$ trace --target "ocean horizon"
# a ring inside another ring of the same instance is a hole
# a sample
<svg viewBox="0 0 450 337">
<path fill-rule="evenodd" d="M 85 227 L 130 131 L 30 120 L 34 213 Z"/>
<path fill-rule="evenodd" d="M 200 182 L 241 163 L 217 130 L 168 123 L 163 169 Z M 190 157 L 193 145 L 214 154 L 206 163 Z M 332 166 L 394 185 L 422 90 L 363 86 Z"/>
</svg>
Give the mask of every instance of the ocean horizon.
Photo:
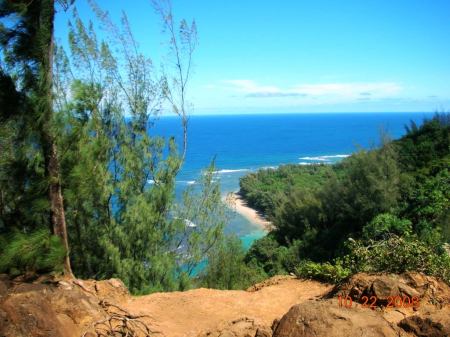
<svg viewBox="0 0 450 337">
<path fill-rule="evenodd" d="M 195 115 L 190 117 L 188 129 L 188 144 L 186 160 L 176 182 L 176 190 L 178 198 L 187 186 L 196 184 L 203 171 L 214 158 L 216 167 L 216 178 L 220 183 L 222 196 L 239 190 L 239 179 L 245 175 L 263 168 L 274 168 L 286 164 L 310 165 L 314 163 L 333 164 L 352 154 L 359 149 L 368 149 L 377 147 L 380 142 L 380 133 L 386 134 L 394 140 L 406 133 L 405 127 L 412 121 L 419 124 L 426 118 L 433 117 L 433 112 L 421 112 L 389 113 L 325 113 L 253 114 Z M 225 233 L 233 233 L 240 237 L 245 247 L 249 247 L 255 239 L 262 237 L 265 233 L 259 225 L 236 213 L 232 217 L 225 229 Z M 156 120 L 154 126 L 149 130 L 149 134 L 167 137 L 174 136 L 181 147 L 182 132 L 180 120 L 176 118 L 163 117 Z"/>
</svg>

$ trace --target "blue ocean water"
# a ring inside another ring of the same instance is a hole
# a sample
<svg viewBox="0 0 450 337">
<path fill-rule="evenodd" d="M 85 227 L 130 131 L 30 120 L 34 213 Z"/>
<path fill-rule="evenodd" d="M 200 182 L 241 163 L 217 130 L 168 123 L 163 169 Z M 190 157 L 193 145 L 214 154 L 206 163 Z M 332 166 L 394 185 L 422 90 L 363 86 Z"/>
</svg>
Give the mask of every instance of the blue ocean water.
<svg viewBox="0 0 450 337">
<path fill-rule="evenodd" d="M 203 169 L 205 169 L 214 157 L 223 194 L 239 190 L 239 178 L 248 173 L 264 167 L 275 167 L 282 164 L 307 164 L 313 162 L 321 162 L 330 163 L 339 160 L 360 148 L 370 148 L 378 145 L 381 131 L 386 132 L 394 139 L 401 137 L 405 132 L 405 127 L 411 120 L 419 124 L 426 118 L 431 118 L 433 113 L 304 113 L 300 114 L 259 114 L 245 115 L 191 116 L 189 123 L 187 156 L 182 170 L 177 178 L 177 192 L 181 190 L 198 179 Z M 230 233 L 236 233 L 242 240 L 245 246 L 249 246 L 253 240 L 265 234 L 259 227 L 236 213 L 225 230 Z M 164 136 L 175 136 L 180 145 L 182 131 L 179 118 L 174 117 L 160 117 L 149 133 Z"/>
</svg>

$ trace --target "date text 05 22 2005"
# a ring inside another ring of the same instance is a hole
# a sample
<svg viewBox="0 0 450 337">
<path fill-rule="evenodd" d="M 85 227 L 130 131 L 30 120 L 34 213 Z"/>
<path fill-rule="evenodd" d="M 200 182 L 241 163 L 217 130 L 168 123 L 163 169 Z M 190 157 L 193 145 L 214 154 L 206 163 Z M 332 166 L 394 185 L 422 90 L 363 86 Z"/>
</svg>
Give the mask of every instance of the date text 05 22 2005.
<svg viewBox="0 0 450 337">
<path fill-rule="evenodd" d="M 385 305 L 386 309 L 395 308 L 418 308 L 420 305 L 420 300 L 417 296 L 410 297 L 406 295 L 402 296 L 396 295 L 398 296 L 389 296 L 387 300 L 388 303 Z M 376 296 L 361 296 L 359 305 L 363 308 L 375 309 L 377 306 L 377 302 L 378 300 Z M 343 295 L 338 295 L 338 305 L 341 307 L 352 308 L 352 306 L 359 306 L 358 303 L 354 303 L 351 297 L 345 294 Z"/>
</svg>

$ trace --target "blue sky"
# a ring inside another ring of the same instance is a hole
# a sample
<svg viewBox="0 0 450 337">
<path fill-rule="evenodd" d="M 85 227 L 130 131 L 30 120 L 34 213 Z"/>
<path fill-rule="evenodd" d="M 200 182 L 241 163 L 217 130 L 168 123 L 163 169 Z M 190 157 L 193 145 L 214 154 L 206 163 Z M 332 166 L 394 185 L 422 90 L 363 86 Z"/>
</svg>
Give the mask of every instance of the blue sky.
<svg viewBox="0 0 450 337">
<path fill-rule="evenodd" d="M 255 0 L 173 0 L 173 8 L 176 18 L 195 19 L 198 27 L 199 44 L 194 57 L 194 75 L 189 87 L 189 98 L 193 105 L 195 114 L 318 112 L 381 112 L 450 110 L 450 0 L 421 1 L 417 0 L 340 1 L 304 0 L 277 1 Z M 148 0 L 98 0 L 99 5 L 118 21 L 122 9 L 126 11 L 137 39 L 143 51 L 157 63 L 165 60 L 167 37 L 161 34 L 161 25 Z M 69 13 L 59 13 L 56 22 L 56 36 L 61 42 L 66 38 Z M 81 17 L 88 19 L 93 17 L 85 0 L 75 0 Z"/>
</svg>

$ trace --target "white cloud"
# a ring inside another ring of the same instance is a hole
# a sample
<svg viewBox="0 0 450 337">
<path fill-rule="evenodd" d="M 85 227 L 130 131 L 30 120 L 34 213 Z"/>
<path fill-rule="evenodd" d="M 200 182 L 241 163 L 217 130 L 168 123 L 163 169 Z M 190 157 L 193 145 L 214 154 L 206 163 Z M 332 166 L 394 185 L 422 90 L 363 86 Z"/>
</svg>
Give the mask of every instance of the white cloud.
<svg viewBox="0 0 450 337">
<path fill-rule="evenodd" d="M 228 89 L 235 93 L 251 98 L 258 98 L 265 97 L 272 98 L 295 97 L 299 99 L 304 103 L 312 102 L 319 103 L 348 102 L 352 101 L 369 100 L 376 100 L 396 97 L 403 89 L 401 85 L 391 82 L 364 82 L 342 83 L 303 84 L 301 84 L 288 88 L 282 88 L 272 85 L 261 85 L 252 80 L 238 79 L 236 80 L 227 80 L 223 82 Z"/>
<path fill-rule="evenodd" d="M 280 92 L 281 91 L 278 87 L 274 86 L 262 86 L 251 80 L 227 80 L 222 82 L 229 85 L 233 87 L 246 94 L 264 93 L 271 94 L 276 94 Z"/>
<path fill-rule="evenodd" d="M 315 96 L 336 95 L 349 97 L 370 96 L 391 96 L 396 95 L 402 90 L 401 86 L 395 83 L 387 82 L 370 82 L 368 83 L 337 83 L 315 84 L 307 84 L 298 86 L 293 90 L 300 92 L 302 92 L 308 95 Z"/>
</svg>

